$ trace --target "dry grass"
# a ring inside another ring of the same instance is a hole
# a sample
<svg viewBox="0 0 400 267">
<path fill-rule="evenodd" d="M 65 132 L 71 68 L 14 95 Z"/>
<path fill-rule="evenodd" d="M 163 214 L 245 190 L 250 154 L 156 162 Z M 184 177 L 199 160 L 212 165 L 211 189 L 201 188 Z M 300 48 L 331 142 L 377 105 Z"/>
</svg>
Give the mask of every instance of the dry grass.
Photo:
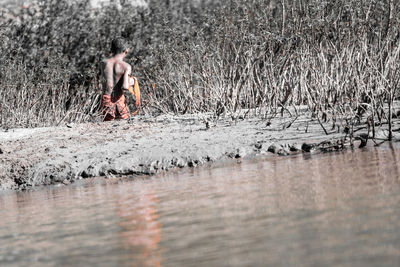
<svg viewBox="0 0 400 267">
<path fill-rule="evenodd" d="M 331 122 L 332 126 L 326 132 L 352 129 L 358 123 L 368 124 L 373 135 L 375 127 L 385 123 L 392 125 L 393 103 L 399 96 L 399 35 L 398 4 L 393 1 L 333 1 L 301 0 L 293 1 L 233 0 L 196 5 L 191 1 L 149 1 L 149 8 L 129 9 L 123 12 L 113 9 L 91 16 L 84 3 L 71 5 L 66 1 L 43 0 L 35 12 L 26 10 L 24 23 L 3 22 L 0 30 L 2 51 L 8 51 L 1 56 L 0 105 L 0 123 L 3 127 L 53 125 L 63 122 L 97 120 L 99 100 L 97 65 L 101 58 L 108 56 L 109 40 L 120 34 L 130 40 L 134 51 L 128 58 L 141 82 L 145 102 L 144 111 L 150 114 L 173 112 L 177 114 L 207 112 L 213 112 L 215 120 L 222 116 L 261 116 L 267 120 L 289 111 L 295 120 L 297 105 L 307 105 L 311 119 Z"/>
</svg>

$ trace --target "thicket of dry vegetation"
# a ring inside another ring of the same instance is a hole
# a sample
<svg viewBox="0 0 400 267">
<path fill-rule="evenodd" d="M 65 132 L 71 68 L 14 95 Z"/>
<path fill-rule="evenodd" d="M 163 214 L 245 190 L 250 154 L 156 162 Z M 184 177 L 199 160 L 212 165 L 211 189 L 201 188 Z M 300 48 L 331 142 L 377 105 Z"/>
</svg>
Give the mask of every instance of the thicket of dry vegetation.
<svg viewBox="0 0 400 267">
<path fill-rule="evenodd" d="M 40 0 L 38 5 L 22 9 L 9 20 L 10 12 L 3 11 L 0 29 L 0 123 L 3 127 L 53 125 L 66 122 L 80 122 L 99 119 L 98 112 L 100 98 L 98 64 L 102 58 L 109 56 L 109 41 L 116 36 L 124 36 L 131 44 L 133 49 L 127 61 L 133 65 L 135 74 L 140 79 L 144 100 L 143 112 L 154 114 L 166 112 L 183 113 L 212 112 L 215 118 L 225 115 L 236 117 L 240 113 L 250 116 L 261 116 L 267 120 L 289 111 L 296 118 L 298 105 L 306 105 L 312 119 L 332 122 L 332 129 L 352 129 L 353 124 L 366 123 L 373 129 L 384 123 L 392 123 L 393 101 L 399 98 L 400 42 L 399 3 L 392 0 L 338 0 L 334 1 L 312 0 L 247 0 L 207 1 L 173 0 L 168 1 L 148 0 L 148 7 L 111 8 L 93 11 L 88 8 L 88 2 L 80 1 L 73 3 L 68 0 Z"/>
</svg>

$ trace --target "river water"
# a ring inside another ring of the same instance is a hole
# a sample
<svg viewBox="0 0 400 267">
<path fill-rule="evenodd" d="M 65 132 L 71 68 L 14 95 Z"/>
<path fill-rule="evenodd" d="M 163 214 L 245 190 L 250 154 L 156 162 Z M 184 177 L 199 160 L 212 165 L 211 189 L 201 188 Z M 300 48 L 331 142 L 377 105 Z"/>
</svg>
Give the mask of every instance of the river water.
<svg viewBox="0 0 400 267">
<path fill-rule="evenodd" d="M 133 179 L 110 180 L 106 183 L 93 180 L 87 184 L 48 188 L 29 192 L 11 192 L 0 195 L 0 266 L 254 266 L 400 266 L 400 170 L 399 166 L 400 150 L 388 145 L 384 147 L 317 155 L 298 155 L 287 157 L 271 157 L 224 164 L 212 167 L 204 167 Z"/>
</svg>

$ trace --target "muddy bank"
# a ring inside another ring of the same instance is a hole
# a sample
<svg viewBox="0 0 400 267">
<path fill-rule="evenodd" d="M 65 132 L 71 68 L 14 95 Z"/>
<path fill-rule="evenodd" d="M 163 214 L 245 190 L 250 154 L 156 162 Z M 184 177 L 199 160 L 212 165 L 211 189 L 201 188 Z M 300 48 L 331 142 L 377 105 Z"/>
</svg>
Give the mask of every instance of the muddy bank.
<svg viewBox="0 0 400 267">
<path fill-rule="evenodd" d="M 138 116 L 131 120 L 99 123 L 74 124 L 57 127 L 26 129 L 0 129 L 0 189 L 24 189 L 35 186 L 61 183 L 68 184 L 84 178 L 101 176 L 108 177 L 131 175 L 152 174 L 173 168 L 194 167 L 209 162 L 266 155 L 289 155 L 293 153 L 310 153 L 324 151 L 339 150 L 349 146 L 346 130 L 340 129 L 331 129 L 332 123 L 325 123 L 323 128 L 318 121 L 309 121 L 307 114 L 296 119 L 281 117 L 268 121 L 257 118 L 245 119 L 226 119 L 215 122 L 202 115 L 175 116 L 167 115 L 152 117 Z M 367 128 L 361 125 L 355 136 L 355 147 L 365 144 Z M 376 133 L 377 140 L 386 139 L 388 129 L 381 127 Z M 399 133 L 395 130 L 394 135 L 395 140 L 400 139 Z M 397 119 L 393 129 L 400 128 Z M 370 140 L 366 145 L 375 145 Z"/>
</svg>

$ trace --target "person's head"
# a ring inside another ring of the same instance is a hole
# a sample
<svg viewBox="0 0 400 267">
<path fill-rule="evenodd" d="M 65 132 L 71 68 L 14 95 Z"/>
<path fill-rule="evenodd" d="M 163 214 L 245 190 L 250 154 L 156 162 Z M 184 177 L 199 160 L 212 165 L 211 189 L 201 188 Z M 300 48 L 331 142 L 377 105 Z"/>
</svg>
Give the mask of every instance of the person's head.
<svg viewBox="0 0 400 267">
<path fill-rule="evenodd" d="M 124 39 L 119 37 L 114 39 L 111 44 L 111 51 L 113 55 L 115 55 L 123 53 L 127 54 L 129 52 L 129 48 L 128 44 Z"/>
</svg>

